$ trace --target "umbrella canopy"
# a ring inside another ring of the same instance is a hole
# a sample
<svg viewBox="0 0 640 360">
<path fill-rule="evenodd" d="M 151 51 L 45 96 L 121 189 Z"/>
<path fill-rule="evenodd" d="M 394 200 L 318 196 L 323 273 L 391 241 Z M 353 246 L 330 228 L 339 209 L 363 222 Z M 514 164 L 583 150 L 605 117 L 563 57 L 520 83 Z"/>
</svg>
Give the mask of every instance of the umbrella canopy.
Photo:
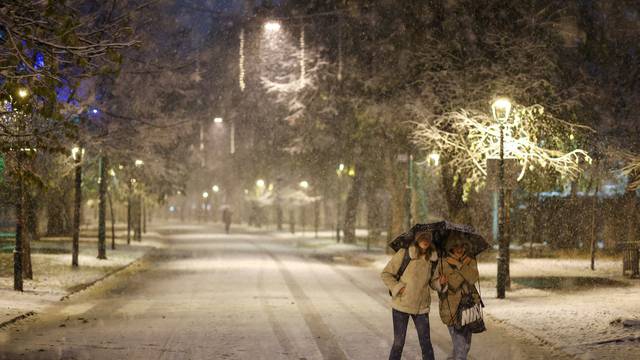
<svg viewBox="0 0 640 360">
<path fill-rule="evenodd" d="M 475 256 L 490 247 L 488 243 L 480 234 L 476 233 L 472 226 L 452 223 L 447 221 L 441 221 L 439 222 L 424 224 L 416 224 L 408 231 L 395 238 L 389 245 L 393 250 L 397 251 L 401 248 L 405 248 L 411 245 L 414 241 L 415 235 L 421 232 L 428 231 L 433 232 L 433 243 L 437 248 L 440 253 L 443 253 L 447 247 L 447 241 L 453 237 L 449 235 L 456 234 L 457 239 L 461 237 L 468 242 L 470 248 L 469 251 L 470 255 Z"/>
</svg>

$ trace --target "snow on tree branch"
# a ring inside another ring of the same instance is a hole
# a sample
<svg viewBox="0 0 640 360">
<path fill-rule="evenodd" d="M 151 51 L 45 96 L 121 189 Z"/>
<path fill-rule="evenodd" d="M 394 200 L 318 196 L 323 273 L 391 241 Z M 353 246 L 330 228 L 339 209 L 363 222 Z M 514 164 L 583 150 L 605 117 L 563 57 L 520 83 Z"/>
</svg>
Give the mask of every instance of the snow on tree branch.
<svg viewBox="0 0 640 360">
<path fill-rule="evenodd" d="M 500 129 L 498 124 L 491 116 L 481 112 L 462 109 L 440 115 L 436 115 L 414 106 L 414 111 L 420 120 L 416 123 L 412 138 L 414 143 L 423 150 L 448 155 L 449 165 L 460 173 L 468 175 L 469 181 L 477 186 L 483 185 L 487 174 L 487 159 L 499 158 Z M 517 159 L 521 168 L 518 180 L 521 180 L 527 171 L 533 171 L 537 168 L 550 169 L 564 177 L 574 179 L 584 170 L 580 167 L 583 162 L 591 163 L 591 158 L 587 152 L 579 148 L 565 149 L 567 143 L 574 139 L 576 132 L 588 129 L 556 118 L 546 113 L 540 104 L 528 107 L 515 106 L 513 110 L 511 120 L 504 128 L 504 157 Z"/>
<path fill-rule="evenodd" d="M 274 94 L 276 102 L 286 106 L 288 114 L 285 120 L 292 124 L 302 117 L 307 105 L 317 87 L 320 72 L 327 63 L 317 50 L 307 49 L 304 37 L 304 31 L 300 30 L 299 45 L 295 47 L 293 37 L 284 31 L 266 32 L 262 40 L 261 55 L 261 73 L 260 80 L 267 93 Z"/>
</svg>

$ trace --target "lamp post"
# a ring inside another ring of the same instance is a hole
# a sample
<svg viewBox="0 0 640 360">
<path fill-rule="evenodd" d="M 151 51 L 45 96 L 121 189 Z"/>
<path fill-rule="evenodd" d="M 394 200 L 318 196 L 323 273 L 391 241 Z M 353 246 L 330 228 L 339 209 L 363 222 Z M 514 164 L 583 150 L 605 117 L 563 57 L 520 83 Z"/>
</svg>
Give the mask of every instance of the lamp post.
<svg viewBox="0 0 640 360">
<path fill-rule="evenodd" d="M 306 221 L 306 205 L 303 200 L 301 207 L 301 221 L 302 235 L 304 236 Z M 305 180 L 304 180 L 299 183 L 299 186 L 302 190 L 305 195 L 307 194 L 307 191 L 309 187 L 309 182 Z"/>
<path fill-rule="evenodd" d="M 81 163 L 84 150 L 81 146 L 75 146 L 71 151 L 75 167 L 75 193 L 73 230 L 72 237 L 72 267 L 78 267 L 79 247 L 79 232 L 81 212 L 82 194 L 82 165 Z"/>
<path fill-rule="evenodd" d="M 492 105 L 492 112 L 494 120 L 499 124 L 500 139 L 499 140 L 499 169 L 498 173 L 499 179 L 499 195 L 498 230 L 497 239 L 499 246 L 499 252 L 497 260 L 497 296 L 500 300 L 505 298 L 506 287 L 508 275 L 509 247 L 509 240 L 505 233 L 505 220 L 506 216 L 505 197 L 504 141 L 504 127 L 509 118 L 511 108 L 511 104 L 509 100 L 505 98 L 497 98 Z"/>
<path fill-rule="evenodd" d="M 207 215 L 207 209 L 209 193 L 205 191 L 205 192 L 202 193 L 203 202 L 202 206 L 203 222 L 207 223 L 207 218 L 206 213 Z"/>
<path fill-rule="evenodd" d="M 138 186 L 137 207 L 137 225 L 134 232 L 134 239 L 138 241 L 142 241 L 142 210 L 143 204 L 142 193 L 142 189 Z M 134 164 L 135 168 L 138 169 L 144 165 L 144 161 L 139 159 L 135 159 Z"/>
</svg>

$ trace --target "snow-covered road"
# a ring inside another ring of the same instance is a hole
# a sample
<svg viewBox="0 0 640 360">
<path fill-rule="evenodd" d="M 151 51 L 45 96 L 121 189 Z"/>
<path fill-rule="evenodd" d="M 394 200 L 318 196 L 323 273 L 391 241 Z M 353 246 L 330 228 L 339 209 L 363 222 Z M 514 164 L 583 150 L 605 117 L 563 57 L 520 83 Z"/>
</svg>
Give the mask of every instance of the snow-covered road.
<svg viewBox="0 0 640 360">
<path fill-rule="evenodd" d="M 0 331 L 0 359 L 336 359 L 386 359 L 392 338 L 391 313 L 387 305 L 388 295 L 376 272 L 369 268 L 327 264 L 305 256 L 286 240 L 261 233 L 222 234 L 212 228 L 186 227 L 181 229 L 166 229 L 169 245 L 152 253 L 144 267 L 125 272 L 106 282 L 73 297 L 47 312 Z M 476 359 L 508 359 L 545 358 L 550 355 L 512 339 L 507 334 L 489 324 L 491 332 L 475 337 L 471 355 Z M 436 359 L 444 359 L 450 350 L 449 336 L 433 310 L 430 319 Z M 419 359 L 419 348 L 414 328 L 410 325 L 404 354 L 406 359 Z"/>
</svg>

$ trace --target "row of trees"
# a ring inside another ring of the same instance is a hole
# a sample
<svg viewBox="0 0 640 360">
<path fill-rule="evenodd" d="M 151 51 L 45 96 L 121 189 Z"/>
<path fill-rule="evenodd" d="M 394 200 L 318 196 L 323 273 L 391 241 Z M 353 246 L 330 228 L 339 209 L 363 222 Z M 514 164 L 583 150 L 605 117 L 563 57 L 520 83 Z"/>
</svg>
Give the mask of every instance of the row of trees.
<svg viewBox="0 0 640 360">
<path fill-rule="evenodd" d="M 491 102 L 498 96 L 509 96 L 515 104 L 507 140 L 511 145 L 506 154 L 519 158 L 519 193 L 534 195 L 571 186 L 573 195 L 582 191 L 591 192 L 621 169 L 634 182 L 633 154 L 638 152 L 632 111 L 636 98 L 636 61 L 637 12 L 632 2 L 602 3 L 542 1 L 514 2 L 498 1 L 440 1 L 395 3 L 343 2 L 290 2 L 281 6 L 248 3 L 254 17 L 241 17 L 233 35 L 242 34 L 243 57 L 234 50 L 229 52 L 227 78 L 234 91 L 229 100 L 219 99 L 218 108 L 234 109 L 231 115 L 244 129 L 245 150 L 233 157 L 242 166 L 241 187 L 252 189 L 256 178 L 270 179 L 276 185 L 294 187 L 301 179 L 309 179 L 313 190 L 327 202 L 346 206 L 336 224 L 344 229 L 346 241 L 355 241 L 354 220 L 362 202 L 367 203 L 369 228 L 380 231 L 380 224 L 387 223 L 390 235 L 402 232 L 410 218 L 426 220 L 414 198 L 426 182 L 416 183 L 417 172 L 408 177 L 407 160 L 412 158 L 423 165 L 432 153 L 437 153 L 439 167 L 428 169 L 426 175 L 438 177 L 430 211 L 432 215 L 477 225 L 488 233 L 491 222 L 487 215 L 491 200 L 486 195 L 487 158 L 496 157 L 497 125 L 491 115 Z M 277 36 L 261 26 L 274 18 L 282 25 Z M 339 163 L 355 170 L 353 177 L 335 176 Z M 234 49 L 242 48 L 238 37 L 236 42 L 225 42 Z M 236 81 L 242 73 L 242 87 Z"/>
<path fill-rule="evenodd" d="M 76 0 L 59 2 L 39 2 L 7 1 L 0 4 L 0 100 L 2 104 L 0 135 L 6 168 L 3 178 L 3 205 L 13 204 L 14 214 L 3 221 L 15 218 L 16 249 L 14 259 L 14 289 L 23 290 L 22 277 L 33 278 L 30 257 L 30 239 L 38 239 L 42 221 L 46 222 L 46 234 L 52 236 L 73 236 L 72 265 L 78 266 L 81 209 L 87 198 L 96 198 L 99 204 L 98 258 L 106 260 L 106 210 L 109 202 L 113 221 L 114 201 L 124 201 L 139 214 L 141 207 L 139 200 L 157 202 L 176 189 L 183 180 L 187 163 L 175 159 L 188 150 L 179 137 L 166 133 L 164 121 L 176 112 L 163 110 L 165 118 L 155 117 L 152 113 L 137 111 L 136 97 L 129 96 L 128 92 L 140 91 L 145 79 L 153 76 L 154 61 L 140 56 L 150 56 L 155 51 L 148 27 L 161 28 L 161 24 L 149 21 L 152 15 L 162 11 L 162 3 L 131 0 L 115 0 L 100 2 Z M 166 99 L 158 99 L 142 109 L 152 109 L 172 106 Z"/>
</svg>

